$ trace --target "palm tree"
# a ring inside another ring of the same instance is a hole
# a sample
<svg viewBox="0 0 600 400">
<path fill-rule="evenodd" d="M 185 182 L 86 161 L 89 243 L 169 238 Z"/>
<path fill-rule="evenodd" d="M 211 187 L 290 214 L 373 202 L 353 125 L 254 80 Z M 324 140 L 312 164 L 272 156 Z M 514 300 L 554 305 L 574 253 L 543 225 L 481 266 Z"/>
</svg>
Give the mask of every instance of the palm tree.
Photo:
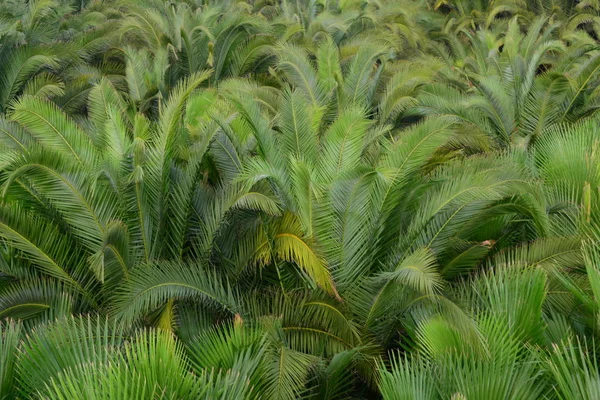
<svg viewBox="0 0 600 400">
<path fill-rule="evenodd" d="M 597 122 L 598 66 L 596 2 L 448 1 L 168 1 L 11 1 L 0 5 L 0 161 L 0 398 L 181 399 L 450 399 L 598 398 L 597 358 L 600 239 L 600 185 Z"/>
<path fill-rule="evenodd" d="M 491 139 L 494 146 L 523 145 L 528 146 L 548 129 L 558 124 L 576 121 L 595 112 L 594 101 L 595 81 L 591 78 L 597 69 L 596 58 L 592 45 L 575 45 L 571 42 L 554 38 L 559 25 L 544 18 L 539 18 L 530 26 L 526 36 L 521 32 L 517 16 L 510 21 L 505 31 L 496 32 L 488 29 L 449 35 L 442 42 L 451 45 L 452 53 L 447 52 L 446 46 L 436 45 L 434 50 L 449 62 L 449 69 L 440 71 L 443 75 L 439 82 L 423 91 L 420 112 L 428 115 L 441 113 L 454 115 L 466 125 L 488 135 L 493 132 Z"/>
</svg>

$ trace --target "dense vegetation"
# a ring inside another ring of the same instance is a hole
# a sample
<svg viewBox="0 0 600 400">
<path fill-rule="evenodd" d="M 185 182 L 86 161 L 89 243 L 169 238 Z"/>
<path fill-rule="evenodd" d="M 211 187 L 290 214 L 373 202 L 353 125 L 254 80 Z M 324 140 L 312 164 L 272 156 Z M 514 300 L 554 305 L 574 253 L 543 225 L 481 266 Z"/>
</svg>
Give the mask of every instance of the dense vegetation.
<svg viewBox="0 0 600 400">
<path fill-rule="evenodd" d="M 600 107 L 600 3 L 595 0 L 171 0 L 1 0 L 0 17 L 0 399 L 376 399 L 599 399 L 600 391 L 600 131 L 595 113 Z"/>
</svg>

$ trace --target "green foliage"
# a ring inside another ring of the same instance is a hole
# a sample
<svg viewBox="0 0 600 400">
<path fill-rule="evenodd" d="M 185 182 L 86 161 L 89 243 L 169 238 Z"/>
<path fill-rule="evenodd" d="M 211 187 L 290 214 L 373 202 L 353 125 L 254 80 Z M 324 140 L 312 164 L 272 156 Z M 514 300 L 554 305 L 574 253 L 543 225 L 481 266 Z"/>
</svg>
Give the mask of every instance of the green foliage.
<svg viewBox="0 0 600 400">
<path fill-rule="evenodd" d="M 6 0 L 0 4 L 0 399 L 357 399 L 599 399 L 598 345 L 600 328 L 600 155 L 597 111 L 600 107 L 599 1 L 361 0 L 222 0 Z"/>
</svg>

